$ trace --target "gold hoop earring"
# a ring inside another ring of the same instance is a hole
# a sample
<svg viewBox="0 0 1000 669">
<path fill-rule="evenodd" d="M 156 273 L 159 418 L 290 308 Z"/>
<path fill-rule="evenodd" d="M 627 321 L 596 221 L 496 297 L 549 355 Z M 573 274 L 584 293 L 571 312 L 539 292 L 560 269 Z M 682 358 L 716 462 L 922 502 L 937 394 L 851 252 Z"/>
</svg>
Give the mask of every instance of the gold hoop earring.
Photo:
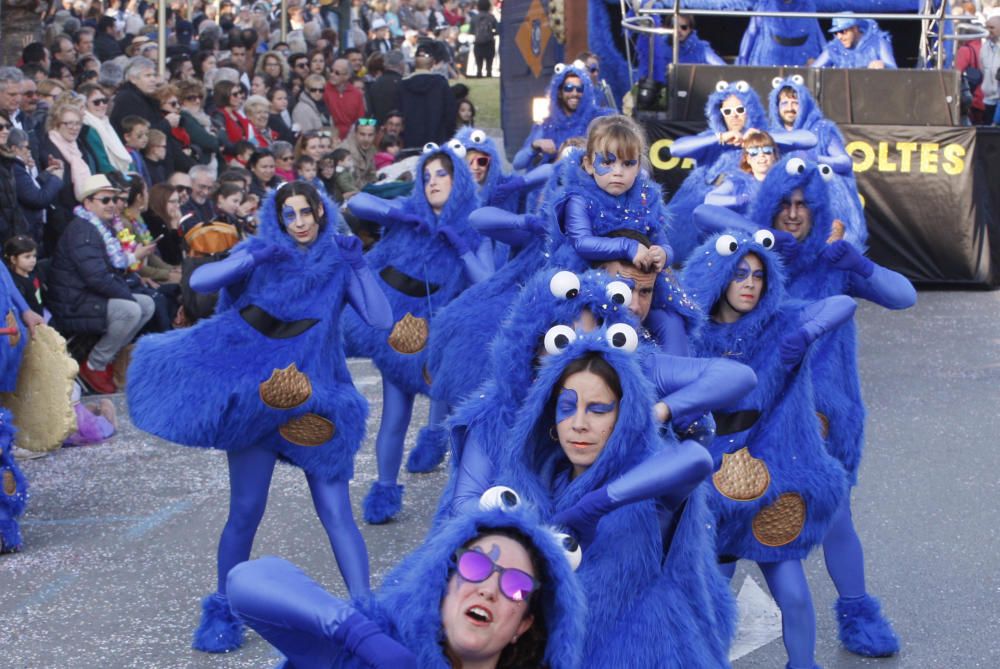
<svg viewBox="0 0 1000 669">
<path fill-rule="evenodd" d="M 549 429 L 548 433 L 551 440 L 555 442 L 556 442 L 560 441 L 555 431 L 557 426 L 553 425 Z"/>
</svg>

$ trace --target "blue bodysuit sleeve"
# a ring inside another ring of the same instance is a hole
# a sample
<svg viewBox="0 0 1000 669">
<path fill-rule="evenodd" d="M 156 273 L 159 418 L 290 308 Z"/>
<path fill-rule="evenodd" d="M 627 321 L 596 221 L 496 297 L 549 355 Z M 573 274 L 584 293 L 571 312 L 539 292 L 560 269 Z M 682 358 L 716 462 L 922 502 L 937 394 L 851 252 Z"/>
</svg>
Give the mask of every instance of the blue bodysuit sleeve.
<svg viewBox="0 0 1000 669">
<path fill-rule="evenodd" d="M 743 216 L 725 207 L 705 203 L 696 207 L 693 212 L 693 219 L 697 227 L 706 235 L 710 235 L 731 230 L 738 230 L 752 236 L 757 229 L 750 221 Z"/>
<path fill-rule="evenodd" d="M 554 169 L 553 163 L 547 163 L 530 170 L 523 175 L 524 179 L 523 190 L 529 190 L 536 189 L 544 185 L 550 179 Z"/>
<path fill-rule="evenodd" d="M 475 252 L 470 250 L 463 253 L 460 256 L 466 276 L 472 284 L 480 283 L 492 276 L 495 270 L 494 264 L 493 245 L 491 240 L 487 238 L 483 238 Z"/>
<path fill-rule="evenodd" d="M 836 173 L 843 176 L 847 176 L 852 172 L 853 166 L 851 156 L 847 153 L 842 141 L 835 132 L 831 132 L 829 141 L 823 153 L 817 155 L 817 161 L 829 165 Z"/>
<path fill-rule="evenodd" d="M 811 67 L 816 68 L 821 68 L 826 66 L 830 61 L 830 57 L 828 48 L 824 48 L 820 56 L 815 59 L 811 65 Z"/>
<path fill-rule="evenodd" d="M 633 239 L 600 237 L 593 234 L 591 222 L 587 212 L 586 206 L 582 199 L 576 196 L 571 196 L 566 205 L 564 215 L 565 233 L 577 254 L 586 261 L 621 260 L 631 262 L 638 252 L 639 243 Z"/>
<path fill-rule="evenodd" d="M 704 49 L 704 53 L 707 65 L 725 65 L 727 64 L 714 50 L 706 41 Z"/>
<path fill-rule="evenodd" d="M 535 235 L 534 231 L 526 224 L 526 215 L 518 214 L 496 207 L 482 207 L 473 211 L 469 216 L 469 224 L 479 233 L 516 248 L 522 248 L 532 240 Z"/>
<path fill-rule="evenodd" d="M 898 69 L 891 45 L 885 37 L 881 37 L 879 45 L 879 60 L 883 61 L 885 69 Z"/>
<path fill-rule="evenodd" d="M 756 375 L 750 367 L 731 360 L 719 358 L 691 358 L 656 353 L 647 363 L 648 373 L 659 395 L 670 409 L 672 422 L 694 419 L 707 411 L 726 409 L 753 390 L 757 382 Z"/>
<path fill-rule="evenodd" d="M 749 203 L 750 198 L 748 193 L 736 193 L 734 183 L 727 179 L 713 189 L 705 196 L 704 201 L 705 204 L 733 209 L 745 206 Z"/>
<path fill-rule="evenodd" d="M 389 225 L 401 218 L 405 211 L 405 206 L 397 200 L 387 200 L 361 191 L 348 200 L 347 206 L 350 212 L 360 219 L 371 221 L 384 225 Z"/>
<path fill-rule="evenodd" d="M 683 317 L 676 312 L 654 307 L 649 312 L 643 322 L 643 326 L 652 334 L 661 352 L 673 355 L 684 356 L 689 354 L 690 347 Z"/>
<path fill-rule="evenodd" d="M 211 293 L 241 280 L 247 276 L 253 269 L 256 261 L 251 253 L 245 249 L 240 249 L 221 260 L 200 266 L 192 274 L 189 282 L 192 290 L 202 293 Z"/>
<path fill-rule="evenodd" d="M 513 169 L 518 170 L 522 170 L 530 167 L 533 159 L 537 156 L 543 155 L 532 147 L 532 143 L 536 140 L 542 138 L 542 127 L 536 123 L 532 128 L 521 149 L 515 155 L 511 164 Z"/>
<path fill-rule="evenodd" d="M 898 310 L 911 307 L 916 303 L 917 295 L 912 283 L 902 275 L 879 265 L 875 264 L 870 277 L 866 278 L 854 271 L 849 274 L 849 285 L 848 292 L 851 296 L 865 299 L 889 309 Z"/>
<path fill-rule="evenodd" d="M 842 295 L 836 295 L 808 304 L 800 313 L 800 329 L 806 332 L 808 336 L 808 343 L 811 343 L 824 334 L 850 320 L 856 311 L 857 304 L 852 298 Z"/>
<path fill-rule="evenodd" d="M 785 152 L 809 149 L 817 145 L 818 140 L 816 134 L 811 131 L 802 129 L 788 131 L 775 131 L 771 133 L 776 144 Z"/>
<path fill-rule="evenodd" d="M 762 17 L 751 17 L 748 25 L 742 37 L 738 53 L 737 65 L 745 66 L 750 64 L 750 57 L 758 35 L 760 23 L 763 19 Z"/>
<path fill-rule="evenodd" d="M 495 467 L 474 432 L 466 429 L 457 434 L 453 430 L 453 439 L 461 439 L 463 442 L 459 451 L 461 455 L 454 475 L 456 479 L 450 510 L 453 516 L 477 510 L 481 495 L 492 485 L 495 472 Z"/>
<path fill-rule="evenodd" d="M 385 294 L 367 263 L 362 260 L 360 264 L 352 264 L 347 290 L 347 296 L 349 304 L 368 325 L 377 329 L 390 329 L 393 324 L 393 317 L 392 308 Z"/>
<path fill-rule="evenodd" d="M 699 162 L 703 160 L 708 153 L 707 149 L 717 146 L 719 143 L 718 135 L 713 131 L 707 130 L 695 135 L 690 135 L 678 138 L 670 145 L 670 154 L 672 157 L 685 158 L 691 158 Z"/>
</svg>

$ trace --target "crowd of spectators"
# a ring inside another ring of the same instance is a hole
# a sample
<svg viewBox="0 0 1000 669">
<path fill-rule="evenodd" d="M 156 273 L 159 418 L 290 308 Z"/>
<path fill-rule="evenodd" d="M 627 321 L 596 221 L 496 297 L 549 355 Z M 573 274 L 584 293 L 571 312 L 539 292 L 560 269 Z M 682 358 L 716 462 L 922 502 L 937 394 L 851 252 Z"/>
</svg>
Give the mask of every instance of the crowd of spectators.
<svg viewBox="0 0 1000 669">
<path fill-rule="evenodd" d="M 186 283 L 196 266 L 217 260 L 256 228 L 258 205 L 283 181 L 307 179 L 340 205 L 380 179 L 379 171 L 430 142 L 445 143 L 459 126 L 473 123 L 475 111 L 466 86 L 449 81 L 462 77 L 472 49 L 492 68 L 493 52 L 480 43 L 484 25 L 496 36 L 495 8 L 490 0 L 394 0 L 290 2 L 285 40 L 280 39 L 280 2 L 172 2 L 167 10 L 166 45 L 158 44 L 157 5 L 151 2 L 64 0 L 50 6 L 38 40 L 24 47 L 18 66 L 0 67 L 0 233 L 5 263 L 32 304 L 70 341 L 70 349 L 81 361 L 80 379 L 97 392 L 114 392 L 113 362 L 138 334 L 186 326 L 212 312 L 215 297 L 192 293 Z M 371 241 L 372 230 L 347 216 L 340 228 Z M 156 62 L 162 47 L 166 52 L 167 71 L 161 77 Z"/>
</svg>

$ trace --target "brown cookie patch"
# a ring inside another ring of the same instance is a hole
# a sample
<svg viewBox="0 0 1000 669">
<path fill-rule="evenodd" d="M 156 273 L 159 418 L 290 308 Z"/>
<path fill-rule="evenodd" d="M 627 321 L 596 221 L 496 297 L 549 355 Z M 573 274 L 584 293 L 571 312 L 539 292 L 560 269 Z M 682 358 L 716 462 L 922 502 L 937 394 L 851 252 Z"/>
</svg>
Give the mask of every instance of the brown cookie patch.
<svg viewBox="0 0 1000 669">
<path fill-rule="evenodd" d="M 817 411 L 816 414 L 819 424 L 820 432 L 821 436 L 824 440 L 828 438 L 830 425 L 829 419 L 826 415 L 822 413 Z"/>
<path fill-rule="evenodd" d="M 409 312 L 393 326 L 388 339 L 389 345 L 396 351 L 402 354 L 414 354 L 420 352 L 425 347 L 429 334 L 429 329 L 427 319 L 415 317 Z"/>
<path fill-rule="evenodd" d="M 321 445 L 330 440 L 335 435 L 335 427 L 333 423 L 324 417 L 311 413 L 307 413 L 286 423 L 279 428 L 279 432 L 284 439 L 296 445 L 306 447 L 313 447 Z"/>
<path fill-rule="evenodd" d="M 307 375 L 298 370 L 297 365 L 293 363 L 282 369 L 274 369 L 270 377 L 259 385 L 259 395 L 264 404 L 275 409 L 290 409 L 300 406 L 308 400 L 312 393 L 311 383 Z"/>
<path fill-rule="evenodd" d="M 735 452 L 724 454 L 721 467 L 713 476 L 713 482 L 717 490 L 726 497 L 738 501 L 750 501 L 761 497 L 766 491 L 770 483 L 769 471 L 764 461 L 753 457 L 745 447 Z"/>
<path fill-rule="evenodd" d="M 760 543 L 770 547 L 779 547 L 789 544 L 797 538 L 803 529 L 806 518 L 806 506 L 802 497 L 797 493 L 784 493 L 775 502 L 759 511 L 752 522 L 753 534 Z"/>
</svg>

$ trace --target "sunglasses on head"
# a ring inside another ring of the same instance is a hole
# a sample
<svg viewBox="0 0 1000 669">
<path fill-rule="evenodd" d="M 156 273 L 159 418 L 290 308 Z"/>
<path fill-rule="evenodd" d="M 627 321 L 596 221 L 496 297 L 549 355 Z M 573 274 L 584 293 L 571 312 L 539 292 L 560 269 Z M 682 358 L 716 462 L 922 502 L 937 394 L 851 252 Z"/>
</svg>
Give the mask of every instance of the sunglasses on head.
<svg viewBox="0 0 1000 669">
<path fill-rule="evenodd" d="M 521 569 L 500 567 L 487 555 L 477 550 L 464 548 L 456 551 L 455 557 L 459 576 L 467 582 L 478 583 L 485 581 L 495 572 L 499 573 L 499 585 L 501 593 L 510 600 L 516 602 L 527 601 L 531 595 L 540 585 L 537 580 Z"/>
<path fill-rule="evenodd" d="M 475 165 L 481 167 L 487 167 L 490 163 L 490 156 L 475 156 L 469 158 L 468 163 L 471 166 Z"/>
<path fill-rule="evenodd" d="M 377 120 L 374 118 L 359 118 L 357 122 L 359 126 L 371 126 L 373 127 L 377 125 Z"/>
<path fill-rule="evenodd" d="M 572 93 L 577 92 L 582 93 L 584 89 L 583 85 L 565 84 L 560 89 L 565 93 Z"/>
<path fill-rule="evenodd" d="M 745 150 L 748 156 L 755 157 L 761 154 L 768 155 L 774 155 L 774 147 L 770 146 L 761 146 L 759 147 L 754 147 L 746 148 Z"/>
<path fill-rule="evenodd" d="M 724 116 L 729 116 L 733 114 L 744 114 L 746 110 L 745 106 L 741 105 L 733 108 L 721 108 L 721 111 Z"/>
</svg>

